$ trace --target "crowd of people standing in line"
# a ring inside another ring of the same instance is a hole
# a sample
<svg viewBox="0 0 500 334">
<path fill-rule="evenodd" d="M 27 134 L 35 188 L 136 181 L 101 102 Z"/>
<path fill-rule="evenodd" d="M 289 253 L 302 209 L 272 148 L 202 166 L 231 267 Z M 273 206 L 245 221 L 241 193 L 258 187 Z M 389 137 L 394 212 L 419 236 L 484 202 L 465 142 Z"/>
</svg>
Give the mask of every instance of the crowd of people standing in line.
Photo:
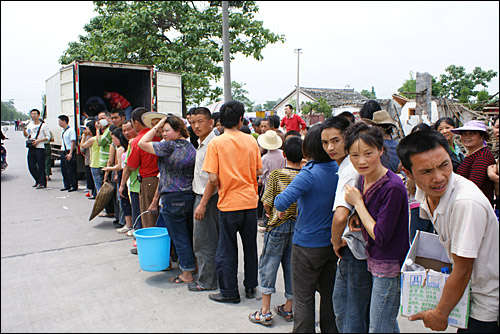
<svg viewBox="0 0 500 334">
<path fill-rule="evenodd" d="M 437 308 L 414 315 L 409 320 L 423 319 L 425 326 L 435 330 L 446 330 L 448 317 L 471 279 L 471 306 L 468 330 L 459 332 L 498 332 L 498 206 L 498 115 L 494 120 L 493 133 L 496 139 L 496 158 L 486 144 L 490 134 L 485 124 L 475 119 L 457 128 L 454 119 L 443 117 L 432 125 L 418 124 L 410 134 L 398 142 L 391 137 L 397 123 L 373 100 L 364 104 L 358 122 L 350 112 L 331 117 L 309 128 L 289 104 L 285 107 L 286 115 L 281 121 L 276 115 L 249 123 L 244 116 L 244 104 L 228 100 L 216 115 L 203 107 L 191 108 L 185 121 L 178 116 L 149 111 L 141 107 L 131 110 L 130 118 L 124 109 L 99 110 L 96 119 L 88 117 L 79 145 L 86 157 L 88 198 L 93 200 L 106 180 L 112 183 L 116 193 L 102 217 L 115 217 L 117 232 L 133 237 L 134 230 L 156 226 L 166 227 L 172 240 L 172 262 L 177 259 L 181 272 L 169 281 L 178 284 L 186 283 L 189 291 L 220 291 L 207 296 L 215 302 L 239 304 L 237 233 L 243 245 L 245 297 L 255 298 L 258 286 L 262 297 L 262 307 L 248 316 L 252 323 L 272 325 L 271 295 L 275 293 L 278 268 L 282 265 L 285 287 L 285 303 L 275 306 L 274 312 L 293 325 L 293 332 L 315 332 L 315 292 L 320 294 L 319 315 L 321 332 L 400 332 L 397 321 L 401 290 L 401 267 L 417 230 L 438 234 L 453 264 L 453 269 Z M 43 161 L 44 143 L 51 139 L 49 128 L 39 120 L 40 112 L 34 109 L 24 136 L 35 141 L 28 151 L 28 165 L 37 189 L 46 188 L 47 182 Z M 73 191 L 78 189 L 73 162 L 75 157 L 76 133 L 68 124 L 68 117 L 62 114 L 59 119 L 64 147 L 61 167 L 64 190 Z M 264 245 L 259 257 L 257 248 L 258 220 L 264 232 Z M 462 152 L 454 139 L 458 134 L 467 152 Z M 134 239 L 131 253 L 138 254 Z"/>
</svg>

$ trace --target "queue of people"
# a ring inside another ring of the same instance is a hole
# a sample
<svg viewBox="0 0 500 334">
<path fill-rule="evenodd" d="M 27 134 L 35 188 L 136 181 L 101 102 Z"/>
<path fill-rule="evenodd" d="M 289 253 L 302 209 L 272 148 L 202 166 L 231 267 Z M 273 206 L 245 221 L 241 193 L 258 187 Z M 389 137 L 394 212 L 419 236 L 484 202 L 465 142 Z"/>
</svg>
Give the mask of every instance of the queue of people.
<svg viewBox="0 0 500 334">
<path fill-rule="evenodd" d="M 188 122 L 175 115 L 149 111 L 141 107 L 132 110 L 130 116 L 122 109 L 104 110 L 86 121 L 79 147 L 88 150 L 87 197 L 93 200 L 106 179 L 114 185 L 115 195 L 102 217 L 114 217 L 117 232 L 132 238 L 134 230 L 162 225 L 167 228 L 172 241 L 171 264 L 177 259 L 180 273 L 169 280 L 174 284 L 185 284 L 190 292 L 213 291 L 207 298 L 218 303 L 239 303 L 237 233 L 243 244 L 245 298 L 251 299 L 262 293 L 261 308 L 247 316 L 252 323 L 268 326 L 273 323 L 273 313 L 294 324 L 292 332 L 315 332 L 316 295 L 319 291 L 319 326 L 322 332 L 400 332 L 397 320 L 401 297 L 401 268 L 417 229 L 437 234 L 454 266 L 437 307 L 412 316 L 410 320 L 423 320 L 426 327 L 436 330 L 446 330 L 448 317 L 471 281 L 469 328 L 458 332 L 498 332 L 499 253 L 498 208 L 498 159 L 486 145 L 489 135 L 486 125 L 476 119 L 456 128 L 453 119 L 443 118 L 431 126 L 418 125 L 411 134 L 398 141 L 391 139 L 396 122 L 373 100 L 363 105 L 360 122 L 345 113 L 332 117 L 307 129 L 300 117 L 293 117 L 293 107 L 287 105 L 286 133 L 281 132 L 279 116 L 259 119 L 245 126 L 244 105 L 237 101 L 227 101 L 216 116 L 204 107 L 191 108 Z M 34 142 L 28 153 L 28 161 L 37 189 L 46 188 L 42 144 L 50 139 L 49 129 L 39 119 L 39 112 L 32 110 L 32 120 L 24 134 Z M 63 190 L 74 191 L 73 164 L 76 137 L 62 114 L 59 125 L 63 128 Z M 285 302 L 271 306 L 280 264 L 283 272 Z M 257 247 L 258 222 L 264 234 L 264 244 L 259 256 Z M 494 120 L 493 134 L 498 144 L 498 115 Z M 465 151 L 457 144 L 455 135 L 459 135 Z M 131 254 L 139 253 L 133 240 Z M 259 217 L 259 201 L 264 215 Z M 193 133 L 197 138 L 195 147 L 192 141 Z"/>
</svg>

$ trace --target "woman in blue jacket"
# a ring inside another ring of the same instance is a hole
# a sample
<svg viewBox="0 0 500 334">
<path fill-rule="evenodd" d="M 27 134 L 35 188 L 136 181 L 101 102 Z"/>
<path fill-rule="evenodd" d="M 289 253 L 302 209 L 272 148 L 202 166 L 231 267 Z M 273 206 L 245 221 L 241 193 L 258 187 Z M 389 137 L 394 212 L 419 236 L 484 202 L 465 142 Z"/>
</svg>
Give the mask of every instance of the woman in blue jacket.
<svg viewBox="0 0 500 334">
<path fill-rule="evenodd" d="M 315 332 L 315 294 L 317 289 L 320 294 L 320 327 L 322 333 L 328 333 L 337 332 L 332 302 L 336 264 L 338 259 L 333 250 L 331 242 L 331 226 L 333 215 L 332 211 L 338 179 L 338 166 L 323 149 L 321 139 L 321 126 L 313 126 L 308 132 L 303 143 L 303 154 L 308 161 L 299 173 L 283 192 L 276 197 L 274 204 L 278 211 L 285 211 L 292 203 L 297 202 L 298 212 L 293 240 L 292 257 L 293 279 L 293 297 L 295 301 L 294 324 L 293 332 Z"/>
</svg>

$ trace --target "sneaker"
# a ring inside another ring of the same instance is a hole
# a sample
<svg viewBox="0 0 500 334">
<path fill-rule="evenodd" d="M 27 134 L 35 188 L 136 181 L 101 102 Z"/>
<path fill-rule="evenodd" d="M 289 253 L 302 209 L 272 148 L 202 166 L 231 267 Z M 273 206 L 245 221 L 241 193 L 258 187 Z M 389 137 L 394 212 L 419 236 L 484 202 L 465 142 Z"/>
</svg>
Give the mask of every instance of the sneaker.
<svg viewBox="0 0 500 334">
<path fill-rule="evenodd" d="M 117 229 L 117 232 L 120 233 L 125 233 L 133 229 L 131 229 L 131 228 L 127 226 L 123 226 L 123 227 Z"/>
<path fill-rule="evenodd" d="M 131 229 L 124 233 L 126 235 L 124 236 L 130 237 L 134 237 L 134 234 L 133 234 L 135 230 L 133 229 Z"/>
<path fill-rule="evenodd" d="M 138 253 L 137 248 L 131 248 L 130 250 L 131 254 L 138 255 Z"/>
</svg>

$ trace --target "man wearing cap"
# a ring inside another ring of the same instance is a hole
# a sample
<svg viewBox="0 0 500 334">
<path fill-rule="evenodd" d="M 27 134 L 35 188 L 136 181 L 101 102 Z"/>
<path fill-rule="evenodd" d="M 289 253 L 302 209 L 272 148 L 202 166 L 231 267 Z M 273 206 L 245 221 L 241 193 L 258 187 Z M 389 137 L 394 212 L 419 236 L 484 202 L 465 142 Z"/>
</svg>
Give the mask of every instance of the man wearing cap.
<svg viewBox="0 0 500 334">
<path fill-rule="evenodd" d="M 373 119 L 363 118 L 366 124 L 378 126 L 382 131 L 384 135 L 384 148 L 388 151 L 381 158 L 382 164 L 393 172 L 398 174 L 400 160 L 396 153 L 396 149 L 398 142 L 392 139 L 392 135 L 393 129 L 397 127 L 396 122 L 393 120 L 388 112 L 384 110 L 380 110 L 373 113 Z"/>
<path fill-rule="evenodd" d="M 422 319 L 426 327 L 438 331 L 444 331 L 448 325 L 448 317 L 463 295 L 470 280 L 470 309 L 467 329 L 457 331 L 461 333 L 498 333 L 499 297 L 499 228 L 497 219 L 493 209 L 485 196 L 472 182 L 459 175 L 453 173 L 452 164 L 449 154 L 449 145 L 445 137 L 435 131 L 417 131 L 403 138 L 396 149 L 401 160 L 405 174 L 418 185 L 415 197 L 420 203 L 420 214 L 423 218 L 430 219 L 439 235 L 439 239 L 453 265 L 452 271 L 445 284 L 442 295 L 436 307 L 409 317 L 410 321 Z"/>
<path fill-rule="evenodd" d="M 490 139 L 486 125 L 482 122 L 477 120 L 471 120 L 473 121 L 466 122 L 463 127 L 450 130 L 453 133 L 461 135 L 461 142 L 466 148 L 468 152 L 464 160 L 457 169 L 457 174 L 458 174 L 470 180 L 479 187 L 493 206 L 494 204 L 493 198 L 494 196 L 494 183 L 489 179 L 487 171 L 488 170 L 488 166 L 496 163 L 493 155 L 491 151 L 486 145 L 486 141 Z"/>
</svg>

